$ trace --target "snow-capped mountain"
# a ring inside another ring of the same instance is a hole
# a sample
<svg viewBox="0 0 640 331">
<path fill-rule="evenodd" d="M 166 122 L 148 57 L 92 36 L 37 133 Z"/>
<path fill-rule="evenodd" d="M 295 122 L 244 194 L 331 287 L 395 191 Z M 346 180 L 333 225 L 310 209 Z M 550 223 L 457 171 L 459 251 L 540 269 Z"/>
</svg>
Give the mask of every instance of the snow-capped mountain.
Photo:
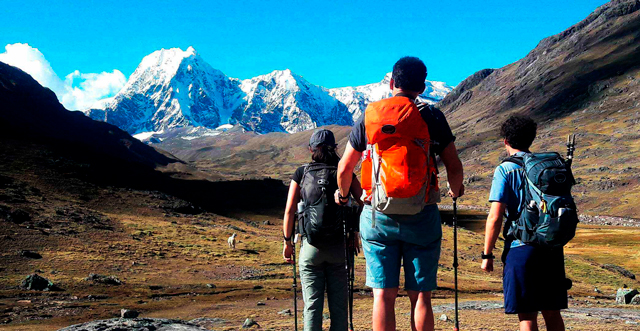
<svg viewBox="0 0 640 331">
<path fill-rule="evenodd" d="M 388 73 L 381 82 L 359 86 L 328 89 L 329 94 L 347 106 L 354 120 L 358 119 L 369 103 L 381 100 L 391 96 L 391 91 L 389 85 L 391 78 L 391 73 Z M 445 97 L 453 88 L 443 82 L 425 80 L 426 89 L 419 97 L 420 100 L 427 103 L 434 104 Z"/>
<path fill-rule="evenodd" d="M 243 110 L 233 114 L 233 118 L 248 129 L 261 133 L 276 131 L 297 132 L 329 124 L 352 125 L 353 120 L 345 105 L 328 94 L 327 90 L 310 83 L 300 76 L 293 73 L 289 69 L 281 71 L 274 71 L 269 74 L 242 81 L 241 88 L 246 94 L 247 105 Z"/>
<path fill-rule="evenodd" d="M 232 113 L 245 105 L 239 81 L 228 77 L 220 71 L 213 68 L 198 55 L 190 46 L 185 52 L 177 48 L 157 51 L 145 57 L 121 91 L 102 109 L 93 109 L 86 112 L 91 118 L 114 124 L 131 133 L 137 133 L 153 131 L 160 132 L 170 128 L 189 126 L 199 126 L 214 128 L 228 123 Z"/>
<path fill-rule="evenodd" d="M 199 135 L 214 135 L 220 132 L 219 128 L 228 124 L 239 125 L 244 129 L 260 133 L 275 132 L 298 132 L 329 124 L 352 125 L 370 102 L 377 101 L 390 96 L 389 84 L 390 73 L 381 82 L 362 86 L 328 89 L 312 84 L 289 70 L 277 70 L 265 75 L 241 81 L 227 76 L 204 61 L 190 46 L 186 51 L 176 48 L 159 50 L 145 57 L 119 93 L 108 101 L 84 112 L 93 119 L 105 121 L 147 140 L 162 139 L 166 137 L 184 136 L 190 139 Z M 451 89 L 446 83 L 426 81 L 427 89 L 420 98 L 432 104 L 443 98 Z"/>
</svg>

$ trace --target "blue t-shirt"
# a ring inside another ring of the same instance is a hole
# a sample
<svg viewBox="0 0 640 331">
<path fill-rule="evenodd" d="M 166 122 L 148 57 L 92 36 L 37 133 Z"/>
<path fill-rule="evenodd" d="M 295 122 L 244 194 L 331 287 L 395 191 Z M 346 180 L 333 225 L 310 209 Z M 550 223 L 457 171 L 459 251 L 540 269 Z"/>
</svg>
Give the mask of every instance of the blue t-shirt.
<svg viewBox="0 0 640 331">
<path fill-rule="evenodd" d="M 489 198 L 489 202 L 500 202 L 506 204 L 506 209 L 507 219 L 513 215 L 519 215 L 521 207 L 523 203 L 524 196 L 520 190 L 525 179 L 522 167 L 512 162 L 503 162 L 495 169 Z M 520 240 L 514 240 L 511 245 L 511 248 L 518 247 L 524 245 Z M 519 152 L 513 155 L 516 156 L 523 156 L 526 152 Z"/>
</svg>

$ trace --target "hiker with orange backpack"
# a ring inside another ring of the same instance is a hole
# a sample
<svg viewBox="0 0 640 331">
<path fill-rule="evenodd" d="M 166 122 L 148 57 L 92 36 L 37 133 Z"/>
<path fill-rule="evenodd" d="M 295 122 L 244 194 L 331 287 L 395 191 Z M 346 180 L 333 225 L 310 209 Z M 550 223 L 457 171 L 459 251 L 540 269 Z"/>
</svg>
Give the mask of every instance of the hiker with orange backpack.
<svg viewBox="0 0 640 331">
<path fill-rule="evenodd" d="M 440 199 L 437 175 L 436 155 L 440 157 L 445 166 L 450 187 L 449 196 L 456 198 L 464 194 L 463 169 L 454 144 L 455 138 L 443 114 L 436 108 L 415 100 L 425 89 L 426 67 L 420 59 L 413 57 L 403 57 L 394 65 L 390 85 L 392 97 L 370 104 L 352 129 L 346 149 L 338 167 L 338 181 L 339 189 L 336 199 L 339 204 L 346 203 L 352 179 L 352 172 L 362 156 L 361 177 L 365 206 L 360 219 L 360 233 L 367 266 L 366 285 L 373 288 L 373 331 L 396 330 L 395 311 L 395 300 L 398 294 L 400 267 L 404 263 L 405 285 L 411 304 L 411 330 L 433 330 L 434 324 L 430 293 L 437 288 L 436 279 L 442 235 L 440 216 L 437 205 Z"/>
</svg>

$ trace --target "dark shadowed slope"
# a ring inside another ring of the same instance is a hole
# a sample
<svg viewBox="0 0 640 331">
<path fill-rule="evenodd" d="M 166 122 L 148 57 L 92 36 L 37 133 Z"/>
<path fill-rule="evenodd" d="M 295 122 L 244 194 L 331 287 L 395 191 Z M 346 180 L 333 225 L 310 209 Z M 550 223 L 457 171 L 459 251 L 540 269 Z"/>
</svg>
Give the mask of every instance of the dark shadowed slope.
<svg viewBox="0 0 640 331">
<path fill-rule="evenodd" d="M 80 112 L 70 112 L 61 105 L 53 92 L 37 83 L 33 78 L 19 69 L 0 62 L 0 125 L 2 138 L 13 138 L 44 142 L 87 157 L 98 157 L 112 163 L 123 162 L 151 168 L 158 166 L 165 166 L 179 160 L 160 153 L 153 148 L 140 142 L 115 126 L 101 122 L 93 121 Z"/>
</svg>

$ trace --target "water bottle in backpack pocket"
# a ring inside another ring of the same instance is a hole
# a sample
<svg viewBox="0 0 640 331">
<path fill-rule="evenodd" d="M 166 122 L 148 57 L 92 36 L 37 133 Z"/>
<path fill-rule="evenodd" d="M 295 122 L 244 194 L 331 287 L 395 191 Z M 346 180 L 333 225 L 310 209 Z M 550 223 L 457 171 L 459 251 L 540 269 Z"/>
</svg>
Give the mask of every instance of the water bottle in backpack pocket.
<svg viewBox="0 0 640 331">
<path fill-rule="evenodd" d="M 562 247 L 572 239 L 575 235 L 578 219 L 575 204 L 571 196 L 564 196 L 556 197 L 547 195 L 546 198 L 549 199 L 547 203 L 547 211 L 542 213 L 542 219 L 539 220 L 536 232 L 538 237 L 537 242 L 543 246 L 554 247 Z"/>
</svg>

